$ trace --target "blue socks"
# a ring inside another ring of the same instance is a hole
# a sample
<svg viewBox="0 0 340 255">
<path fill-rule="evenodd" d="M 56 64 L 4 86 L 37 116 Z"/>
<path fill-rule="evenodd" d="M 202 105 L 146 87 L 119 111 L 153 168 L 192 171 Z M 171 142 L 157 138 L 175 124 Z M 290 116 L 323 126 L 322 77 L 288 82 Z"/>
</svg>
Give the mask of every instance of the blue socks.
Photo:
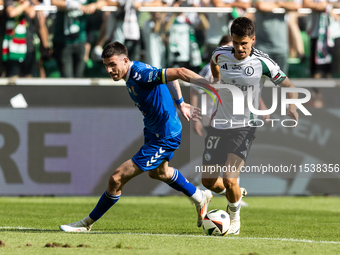
<svg viewBox="0 0 340 255">
<path fill-rule="evenodd" d="M 89 214 L 89 216 L 92 220 L 96 221 L 108 210 L 119 200 L 120 196 L 121 195 L 116 196 L 111 194 L 106 191 L 105 191 L 99 200 L 96 206 L 93 211 Z"/>
<path fill-rule="evenodd" d="M 186 179 L 178 170 L 174 168 L 174 173 L 172 177 L 169 181 L 165 182 L 167 184 L 171 187 L 178 191 L 179 191 L 183 192 L 186 196 L 190 197 L 196 192 L 197 188 Z"/>
<path fill-rule="evenodd" d="M 120 196 L 113 195 L 105 191 L 99 200 L 96 206 L 93 210 L 89 215 L 89 216 L 92 220 L 96 221 L 101 217 L 119 200 Z M 179 191 L 183 192 L 186 196 L 191 197 L 194 195 L 197 189 L 194 185 L 189 182 L 178 170 L 174 168 L 174 173 L 172 177 L 169 181 L 166 182 L 169 186 Z"/>
</svg>

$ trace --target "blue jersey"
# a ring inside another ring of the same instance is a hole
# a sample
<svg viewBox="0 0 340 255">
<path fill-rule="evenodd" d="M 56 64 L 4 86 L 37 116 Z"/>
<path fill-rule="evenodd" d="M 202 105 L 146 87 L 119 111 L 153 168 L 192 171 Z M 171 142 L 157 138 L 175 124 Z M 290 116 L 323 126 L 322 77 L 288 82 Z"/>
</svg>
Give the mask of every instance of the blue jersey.
<svg viewBox="0 0 340 255">
<path fill-rule="evenodd" d="M 166 69 L 159 69 L 141 62 L 133 61 L 126 76 L 126 85 L 131 98 L 144 116 L 145 135 L 151 139 L 155 138 L 166 139 L 176 136 L 181 133 L 182 126 L 175 108 L 172 97 L 166 85 Z"/>
</svg>

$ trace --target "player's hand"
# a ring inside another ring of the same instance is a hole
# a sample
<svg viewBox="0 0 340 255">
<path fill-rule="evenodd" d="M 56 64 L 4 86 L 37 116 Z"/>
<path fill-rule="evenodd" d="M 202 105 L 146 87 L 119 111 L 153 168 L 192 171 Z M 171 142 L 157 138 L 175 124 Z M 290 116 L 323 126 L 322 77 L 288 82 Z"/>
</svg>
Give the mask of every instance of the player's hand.
<svg viewBox="0 0 340 255">
<path fill-rule="evenodd" d="M 202 130 L 203 128 L 202 122 L 199 120 L 195 121 L 193 124 L 193 128 L 196 133 L 200 136 L 203 136 Z"/>
<path fill-rule="evenodd" d="M 295 105 L 290 105 L 288 109 L 288 113 L 287 113 L 289 117 L 296 121 L 296 125 L 294 127 L 298 126 L 297 125 L 299 116 Z"/>
<path fill-rule="evenodd" d="M 191 118 L 193 122 L 197 121 L 199 119 L 203 119 L 201 118 L 203 117 L 199 116 L 200 112 L 200 109 L 184 102 L 182 102 L 182 103 L 178 105 L 178 107 L 182 114 L 186 119 L 188 122 Z"/>
</svg>

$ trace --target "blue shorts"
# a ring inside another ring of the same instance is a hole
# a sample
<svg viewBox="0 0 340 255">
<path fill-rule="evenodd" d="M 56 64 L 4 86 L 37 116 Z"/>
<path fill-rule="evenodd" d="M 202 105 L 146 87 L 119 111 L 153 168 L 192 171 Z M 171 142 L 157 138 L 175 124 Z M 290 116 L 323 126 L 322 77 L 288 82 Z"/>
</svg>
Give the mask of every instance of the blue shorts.
<svg viewBox="0 0 340 255">
<path fill-rule="evenodd" d="M 150 139 L 144 136 L 144 144 L 137 153 L 133 156 L 132 160 L 140 169 L 144 171 L 148 171 L 152 170 L 156 168 L 165 160 L 169 161 L 172 159 L 174 151 L 179 147 L 181 140 L 181 133 L 175 137 L 166 140 L 160 139 Z"/>
</svg>

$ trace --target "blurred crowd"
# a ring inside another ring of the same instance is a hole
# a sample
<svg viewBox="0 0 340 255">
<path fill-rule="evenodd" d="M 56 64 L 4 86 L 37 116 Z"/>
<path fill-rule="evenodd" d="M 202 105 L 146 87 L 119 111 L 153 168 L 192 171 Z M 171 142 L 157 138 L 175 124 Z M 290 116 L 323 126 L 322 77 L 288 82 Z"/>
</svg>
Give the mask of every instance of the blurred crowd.
<svg viewBox="0 0 340 255">
<path fill-rule="evenodd" d="M 254 20 L 256 27 L 256 48 L 266 53 L 279 64 L 282 70 L 292 77 L 306 77 L 321 78 L 340 77 L 340 15 L 333 10 L 340 7 L 340 0 L 193 0 L 29 0 L 0 0 L 3 9 L 0 13 L 0 35 L 2 56 L 0 65 L 1 77 L 106 77 L 100 58 L 102 50 L 107 42 L 118 41 L 127 46 L 131 60 L 142 61 L 157 67 L 185 67 L 198 72 L 208 63 L 212 52 L 217 46 L 223 36 L 229 34 L 229 28 L 232 20 L 240 16 L 246 16 Z M 214 13 L 144 12 L 139 11 L 140 7 L 213 7 L 217 8 L 232 7 L 232 12 L 228 13 L 218 12 Z M 37 10 L 36 6 L 56 6 L 58 11 Z M 300 14 L 298 8 L 308 8 L 312 10 L 312 14 Z M 117 11 L 100 11 L 105 6 L 117 6 Z M 255 7 L 256 13 L 246 12 L 249 7 Z M 51 70 L 58 74 L 53 76 Z"/>
</svg>

